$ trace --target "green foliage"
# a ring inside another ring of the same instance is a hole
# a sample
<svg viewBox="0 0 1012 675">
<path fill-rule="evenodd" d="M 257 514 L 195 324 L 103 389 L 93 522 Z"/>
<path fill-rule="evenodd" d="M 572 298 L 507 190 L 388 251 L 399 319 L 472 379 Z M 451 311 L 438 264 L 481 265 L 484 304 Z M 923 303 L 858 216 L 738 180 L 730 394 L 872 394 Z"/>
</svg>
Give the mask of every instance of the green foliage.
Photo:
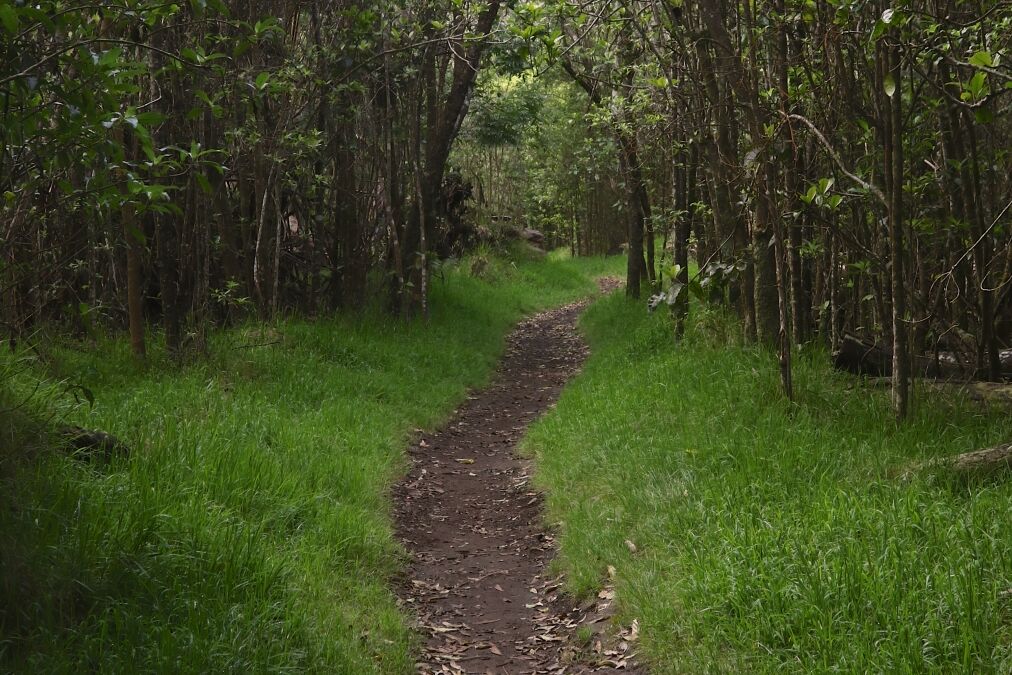
<svg viewBox="0 0 1012 675">
<path fill-rule="evenodd" d="M 146 78 L 155 75 L 147 50 L 133 36 L 154 26 L 181 19 L 185 11 L 180 5 L 155 2 L 134 2 L 129 6 L 112 4 L 100 13 L 86 7 L 66 9 L 60 2 L 0 4 L 0 21 L 14 37 L 5 41 L 2 50 L 5 66 L 0 69 L 0 77 L 7 91 L 2 112 L 4 154 L 9 148 L 28 147 L 36 151 L 18 157 L 3 180 L 17 178 L 19 182 L 3 186 L 16 194 L 28 194 L 40 184 L 56 179 L 64 200 L 96 210 L 121 208 L 125 202 L 135 202 L 139 210 L 168 211 L 166 187 L 159 184 L 159 179 L 182 168 L 171 147 L 160 147 L 152 141 L 151 130 L 165 119 L 153 110 L 142 110 L 133 104 L 147 85 Z M 167 70 L 175 70 L 212 63 L 223 55 L 206 53 L 199 47 L 183 46 L 178 55 L 168 54 Z M 86 188 L 63 177 L 95 171 Z M 221 12 L 220 1 L 203 5 L 203 12 Z M 129 147 L 135 142 L 147 162 L 137 161 Z"/>
<path fill-rule="evenodd" d="M 806 204 L 811 205 L 823 206 L 831 210 L 837 209 L 843 201 L 842 195 L 829 193 L 835 182 L 834 178 L 823 178 L 808 187 L 807 191 L 799 196 L 802 201 Z"/>
<path fill-rule="evenodd" d="M 582 222 L 589 192 L 609 194 L 617 186 L 615 150 L 607 129 L 597 127 L 587 114 L 583 95 L 555 73 L 537 78 L 509 77 L 487 70 L 476 94 L 472 115 L 466 120 L 460 141 L 454 150 L 453 162 L 461 168 L 467 179 L 477 186 L 476 212 L 479 223 L 493 228 L 491 218 L 509 215 L 513 226 L 525 225 L 543 232 L 552 243 L 568 243 L 576 227 L 588 230 L 613 226 L 612 222 Z"/>
<path fill-rule="evenodd" d="M 556 409 L 533 428 L 525 446 L 538 460 L 538 483 L 548 491 L 549 521 L 562 523 L 560 567 L 579 596 L 597 593 L 610 564 L 617 569 L 617 600 L 622 621 L 640 620 L 642 646 L 654 672 L 1008 672 L 1012 664 L 1007 592 L 1012 575 L 1012 482 L 962 483 L 939 476 L 895 477 L 910 463 L 992 445 L 1012 436 L 1012 420 L 1001 410 L 926 393 L 915 418 L 901 428 L 892 423 L 887 395 L 830 370 L 824 353 L 815 349 L 796 358 L 795 383 L 799 399 L 794 405 L 778 397 L 776 365 L 758 350 L 730 344 L 712 336 L 736 331 L 730 318 L 694 309 L 692 326 L 677 347 L 671 344 L 669 320 L 614 296 L 590 307 L 583 322 L 594 351 L 584 370 L 563 395 Z M 628 539 L 637 545 L 633 555 L 623 543 Z"/>
<path fill-rule="evenodd" d="M 517 146 L 524 140 L 528 131 L 537 123 L 544 103 L 544 95 L 542 89 L 531 79 L 500 79 L 492 81 L 475 99 L 468 126 L 468 133 L 465 138 L 485 146 L 495 147 L 504 145 Z"/>
</svg>

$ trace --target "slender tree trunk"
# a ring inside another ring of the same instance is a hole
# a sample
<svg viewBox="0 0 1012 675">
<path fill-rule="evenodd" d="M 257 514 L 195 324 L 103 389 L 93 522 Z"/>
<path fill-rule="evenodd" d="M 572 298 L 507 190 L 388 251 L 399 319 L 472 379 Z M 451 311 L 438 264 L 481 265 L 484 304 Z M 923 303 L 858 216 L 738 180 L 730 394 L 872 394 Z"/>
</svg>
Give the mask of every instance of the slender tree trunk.
<svg viewBox="0 0 1012 675">
<path fill-rule="evenodd" d="M 788 284 L 782 230 L 779 219 L 775 219 L 772 226 L 772 232 L 777 284 L 778 330 L 778 356 L 782 387 L 788 400 L 794 399 L 792 370 L 791 335 L 789 326 L 788 293 Z M 767 172 L 767 185 L 773 185 L 772 178 L 773 169 L 771 162 Z"/>
<path fill-rule="evenodd" d="M 689 277 L 689 243 L 691 232 L 693 194 L 696 177 L 696 165 L 698 161 L 698 146 L 693 142 L 686 159 L 683 152 L 683 160 L 676 170 L 675 189 L 676 193 L 675 201 L 678 218 L 675 231 L 674 262 L 680 269 L 676 280 L 684 286 L 675 307 L 676 337 L 683 337 L 689 310 L 689 293 L 688 289 Z"/>
<path fill-rule="evenodd" d="M 889 211 L 888 216 L 888 232 L 890 259 L 891 321 L 893 346 L 892 355 L 892 396 L 895 415 L 900 421 L 907 416 L 909 407 L 909 352 L 907 340 L 906 311 L 906 296 L 904 271 L 903 195 L 904 175 L 902 85 L 902 72 L 899 46 L 890 45 L 881 49 L 885 65 L 884 72 L 891 76 L 895 88 L 892 95 L 886 97 L 885 104 L 887 116 L 886 170 L 889 175 L 888 188 Z"/>
<path fill-rule="evenodd" d="M 424 164 L 421 168 L 421 197 L 409 220 L 400 244 L 402 251 L 402 265 L 409 273 L 406 282 L 421 287 L 421 269 L 414 264 L 421 247 L 421 222 L 423 218 L 431 230 L 441 218 L 439 204 L 446 167 L 453 143 L 468 112 L 473 89 L 487 43 L 486 39 L 474 39 L 469 46 L 457 45 L 452 52 L 452 71 L 447 88 L 443 80 L 445 69 L 434 65 L 432 49 L 427 49 L 423 57 L 422 71 L 432 70 L 432 75 L 423 75 L 428 90 L 423 93 L 427 108 L 427 136 L 424 143 Z M 488 36 L 498 19 L 503 0 L 488 0 L 475 25 L 475 35 Z M 401 293 L 398 298 L 403 302 L 405 293 Z"/>
<path fill-rule="evenodd" d="M 968 111 L 964 111 L 963 117 L 966 125 L 970 151 L 970 168 L 969 175 L 973 200 L 972 206 L 975 240 L 979 241 L 974 250 L 974 263 L 980 318 L 979 360 L 982 365 L 982 374 L 988 381 L 999 381 L 1001 377 L 1001 366 L 995 330 L 995 317 L 994 290 L 989 279 L 988 268 L 992 255 L 992 241 L 985 227 L 983 196 L 981 188 L 980 166 L 974 124 L 969 115 Z"/>
<path fill-rule="evenodd" d="M 787 121 L 784 132 L 788 137 L 787 142 L 790 149 L 790 161 L 787 165 L 784 183 L 787 200 L 796 200 L 802 171 L 801 151 L 789 115 L 793 107 L 790 98 L 788 73 L 789 69 L 789 50 L 784 0 L 777 0 L 776 9 L 780 17 L 779 21 L 777 47 L 777 75 L 782 114 Z M 788 228 L 787 250 L 789 259 L 790 295 L 790 302 L 792 321 L 792 339 L 795 344 L 802 344 L 806 338 L 807 328 L 807 311 L 804 305 L 802 283 L 802 264 L 800 252 L 802 238 L 800 222 L 801 213 L 791 218 Z M 781 288 L 785 284 L 778 266 Z M 777 231 L 782 231 L 778 224 Z M 778 257 L 778 265 L 782 262 Z"/>
<path fill-rule="evenodd" d="M 626 295 L 632 298 L 639 298 L 644 274 L 644 215 L 640 192 L 642 188 L 642 177 L 635 140 L 619 132 L 619 142 L 622 168 L 626 178 L 626 186 L 628 193 L 628 250 Z"/>
<path fill-rule="evenodd" d="M 125 201 L 121 208 L 121 223 L 126 243 L 126 271 L 128 320 L 131 350 L 135 358 L 143 360 L 146 356 L 145 335 L 143 312 L 143 272 L 142 268 L 143 248 L 143 235 L 136 217 L 136 209 L 124 186 Z M 127 157 L 135 156 L 136 142 L 132 135 L 129 141 L 125 139 L 121 121 L 119 128 L 119 140 Z"/>
<path fill-rule="evenodd" d="M 178 355 L 181 345 L 181 327 L 179 307 L 178 257 L 179 249 L 175 224 L 166 216 L 160 216 L 158 220 L 156 240 L 159 268 L 159 281 L 162 310 L 162 322 L 165 335 L 166 347 L 170 355 Z"/>
</svg>

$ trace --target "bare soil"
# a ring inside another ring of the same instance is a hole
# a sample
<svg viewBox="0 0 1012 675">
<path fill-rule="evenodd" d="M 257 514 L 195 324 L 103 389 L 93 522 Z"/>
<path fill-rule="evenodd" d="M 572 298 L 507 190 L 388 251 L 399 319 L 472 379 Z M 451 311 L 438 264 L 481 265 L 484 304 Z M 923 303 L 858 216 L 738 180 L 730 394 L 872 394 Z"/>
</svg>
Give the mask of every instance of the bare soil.
<svg viewBox="0 0 1012 675">
<path fill-rule="evenodd" d="M 409 449 L 414 463 L 408 476 L 395 490 L 398 535 L 411 554 L 410 567 L 399 591 L 403 602 L 411 609 L 425 638 L 424 661 L 417 668 L 423 674 L 498 673 L 639 673 L 631 660 L 638 629 L 634 625 L 614 635 L 607 626 L 614 592 L 608 588 L 582 606 L 561 592 L 561 580 L 546 577 L 546 566 L 555 553 L 553 536 L 543 523 L 542 498 L 529 484 L 531 465 L 514 451 L 528 425 L 555 403 L 564 384 L 577 372 L 588 353 L 575 328 L 575 322 L 586 303 L 578 303 L 537 315 L 521 323 L 508 339 L 508 350 L 490 386 L 472 394 L 441 432 L 422 437 Z"/>
</svg>

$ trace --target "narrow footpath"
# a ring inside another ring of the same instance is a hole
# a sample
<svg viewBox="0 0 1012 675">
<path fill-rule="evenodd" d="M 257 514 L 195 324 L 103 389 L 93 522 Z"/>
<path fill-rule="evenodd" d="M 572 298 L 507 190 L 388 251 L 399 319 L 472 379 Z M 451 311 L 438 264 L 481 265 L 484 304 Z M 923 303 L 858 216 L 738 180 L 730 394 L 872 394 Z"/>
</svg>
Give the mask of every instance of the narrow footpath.
<svg viewBox="0 0 1012 675">
<path fill-rule="evenodd" d="M 632 662 L 637 627 L 616 636 L 606 635 L 613 591 L 606 589 L 592 601 L 579 606 L 561 593 L 561 580 L 546 577 L 546 566 L 554 554 L 554 540 L 544 526 L 541 497 L 529 483 L 531 463 L 518 457 L 514 449 L 529 424 L 554 404 L 563 386 L 578 370 L 589 352 L 574 327 L 585 301 L 545 312 L 523 321 L 509 337 L 507 352 L 492 383 L 485 390 L 474 392 L 441 432 L 421 438 L 409 449 L 414 463 L 408 476 L 395 490 L 398 535 L 413 557 L 399 594 L 409 610 L 413 612 L 426 639 L 423 662 L 417 665 L 422 674 L 617 673 L 639 672 Z"/>
</svg>

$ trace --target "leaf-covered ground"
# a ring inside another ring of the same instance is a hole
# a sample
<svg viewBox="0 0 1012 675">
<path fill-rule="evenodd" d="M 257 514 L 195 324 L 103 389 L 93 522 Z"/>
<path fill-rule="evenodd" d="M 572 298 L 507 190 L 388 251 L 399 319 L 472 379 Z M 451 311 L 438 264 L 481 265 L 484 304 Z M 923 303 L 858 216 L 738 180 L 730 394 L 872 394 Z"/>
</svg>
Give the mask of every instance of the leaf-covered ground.
<svg viewBox="0 0 1012 675">
<path fill-rule="evenodd" d="M 610 674 L 639 672 L 629 655 L 630 643 L 587 639 L 595 630 L 607 628 L 605 601 L 577 606 L 560 592 L 561 583 L 546 574 L 546 564 L 555 554 L 554 540 L 544 526 L 541 500 L 530 484 L 530 464 L 516 455 L 516 445 L 529 423 L 551 407 L 568 379 L 578 370 L 588 351 L 574 328 L 585 301 L 540 313 L 521 322 L 509 337 L 509 346 L 490 385 L 472 393 L 439 433 L 423 436 L 411 450 L 413 467 L 396 492 L 397 532 L 412 555 L 402 593 L 427 638 L 419 673 L 442 675 L 492 672 L 562 674 L 569 672 Z"/>
</svg>

